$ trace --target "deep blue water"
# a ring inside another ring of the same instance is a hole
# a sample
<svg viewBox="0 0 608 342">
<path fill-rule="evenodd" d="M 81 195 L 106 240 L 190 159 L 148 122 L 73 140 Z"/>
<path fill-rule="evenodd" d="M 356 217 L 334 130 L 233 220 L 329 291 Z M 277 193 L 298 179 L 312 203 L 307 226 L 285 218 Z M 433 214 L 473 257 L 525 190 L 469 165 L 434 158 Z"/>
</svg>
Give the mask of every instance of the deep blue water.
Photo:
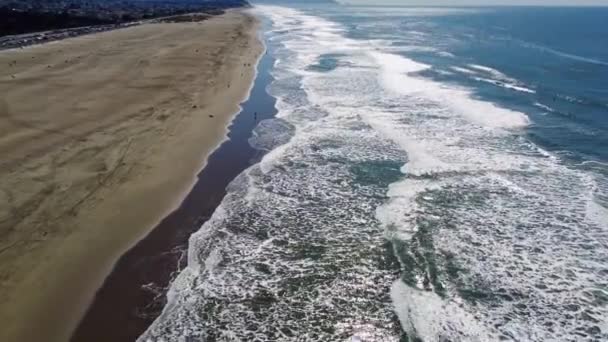
<svg viewBox="0 0 608 342">
<path fill-rule="evenodd" d="M 228 194 L 212 218 L 190 239 L 189 266 L 172 285 L 167 309 L 141 341 L 177 340 L 346 341 L 600 341 L 608 338 L 608 74 L 608 8 L 466 8 L 348 7 L 333 5 L 292 4 L 284 6 L 260 5 L 255 11 L 263 18 L 266 44 L 275 64 L 259 66 L 273 77 L 266 91 L 276 99 L 277 117 L 260 122 L 249 142 L 254 147 L 268 152 L 261 161 L 241 174 L 230 186 Z"/>
</svg>

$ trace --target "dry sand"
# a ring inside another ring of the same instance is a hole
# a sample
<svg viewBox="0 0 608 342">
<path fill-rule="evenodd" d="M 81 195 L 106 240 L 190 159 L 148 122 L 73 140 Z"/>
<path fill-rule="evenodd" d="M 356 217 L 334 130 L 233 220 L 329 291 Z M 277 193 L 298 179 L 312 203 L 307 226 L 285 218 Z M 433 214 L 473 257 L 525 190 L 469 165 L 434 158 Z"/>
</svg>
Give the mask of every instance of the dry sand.
<svg viewBox="0 0 608 342">
<path fill-rule="evenodd" d="M 226 128 L 248 91 L 254 76 L 254 66 L 263 49 L 257 38 L 255 18 L 237 10 L 199 23 L 173 23 L 149 24 L 0 53 L 0 342 L 66 341 L 101 283 L 119 256 L 177 206 L 192 185 L 207 156 L 225 139 Z"/>
</svg>

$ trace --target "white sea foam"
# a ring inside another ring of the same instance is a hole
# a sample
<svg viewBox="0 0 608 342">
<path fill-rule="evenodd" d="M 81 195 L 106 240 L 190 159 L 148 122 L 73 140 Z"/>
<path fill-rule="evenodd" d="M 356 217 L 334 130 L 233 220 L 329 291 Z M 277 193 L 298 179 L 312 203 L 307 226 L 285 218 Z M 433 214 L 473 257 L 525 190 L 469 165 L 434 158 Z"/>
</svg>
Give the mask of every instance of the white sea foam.
<svg viewBox="0 0 608 342">
<path fill-rule="evenodd" d="M 455 55 L 449 52 L 445 51 L 440 51 L 438 52 L 437 53 L 437 54 L 443 57 L 453 58 L 457 57 Z"/>
<path fill-rule="evenodd" d="M 472 75 L 476 75 L 477 73 L 476 71 L 469 69 L 457 66 L 451 66 L 450 68 L 455 71 L 461 73 Z"/>
<path fill-rule="evenodd" d="M 497 70 L 490 67 L 474 64 L 469 64 L 468 67 L 491 75 L 498 79 L 509 80 L 513 82 L 517 81 L 507 76 L 503 73 Z"/>
<path fill-rule="evenodd" d="M 449 71 L 443 70 L 437 69 L 439 70 L 434 70 L 434 72 L 440 75 L 446 76 L 450 76 L 454 74 L 453 73 Z"/>
<path fill-rule="evenodd" d="M 539 102 L 535 102 L 534 105 L 535 106 L 542 109 L 547 111 L 548 112 L 554 112 L 556 111 L 552 108 Z"/>
<path fill-rule="evenodd" d="M 473 314 L 467 312 L 457 303 L 446 302 L 435 293 L 412 288 L 397 280 L 392 288 L 391 295 L 402 324 L 409 331 L 416 331 L 416 335 L 424 341 L 476 341 L 481 342 L 497 340 L 496 334 L 489 331 L 482 322 L 478 321 Z"/>
<path fill-rule="evenodd" d="M 491 103 L 473 99 L 470 92 L 466 90 L 448 86 L 429 80 L 409 75 L 429 68 L 429 66 L 415 62 L 402 56 L 374 52 L 369 53 L 376 59 L 381 69 L 381 75 L 384 86 L 388 89 L 397 93 L 410 96 L 417 94 L 430 99 L 434 98 L 446 104 L 458 113 L 472 122 L 483 126 L 492 127 L 515 128 L 527 125 L 529 121 L 525 114 L 507 109 L 498 107 Z"/>
<path fill-rule="evenodd" d="M 522 92 L 534 94 L 537 92 L 533 90 L 525 87 L 512 84 L 501 81 L 490 79 L 479 77 L 473 77 L 473 79 L 477 81 L 491 84 L 508 89 L 509 89 Z"/>
<path fill-rule="evenodd" d="M 452 70 L 463 74 L 470 75 L 472 79 L 481 82 L 489 83 L 503 88 L 528 93 L 534 94 L 537 92 L 524 85 L 519 81 L 506 75 L 498 70 L 486 66 L 471 64 L 469 64 L 467 68 L 456 66 L 451 67 Z M 487 77 L 480 77 L 485 76 Z"/>
<path fill-rule="evenodd" d="M 271 6 L 259 8 L 273 23 L 271 38 L 276 61 L 270 93 L 277 98 L 278 121 L 261 124 L 252 145 L 272 150 L 231 184 L 227 195 L 210 220 L 190 240 L 188 266 L 171 286 L 166 309 L 140 341 L 219 340 L 304 341 L 333 340 L 399 341 L 399 324 L 410 339 L 463 341 L 518 340 L 575 340 L 585 333 L 589 340 L 606 338 L 607 308 L 596 304 L 606 299 L 603 261 L 608 259 L 605 208 L 592 201 L 597 189 L 593 179 L 581 170 L 561 166 L 559 159 L 528 141 L 520 132 L 530 121 L 523 113 L 475 98 L 469 89 L 437 82 L 422 75 L 433 67 L 393 53 L 391 45 L 347 38 L 341 25 L 296 10 Z M 334 68 L 317 72 L 308 68 L 330 55 L 339 60 Z M 477 76 L 507 77 L 488 67 L 470 66 L 466 70 Z"/>
</svg>

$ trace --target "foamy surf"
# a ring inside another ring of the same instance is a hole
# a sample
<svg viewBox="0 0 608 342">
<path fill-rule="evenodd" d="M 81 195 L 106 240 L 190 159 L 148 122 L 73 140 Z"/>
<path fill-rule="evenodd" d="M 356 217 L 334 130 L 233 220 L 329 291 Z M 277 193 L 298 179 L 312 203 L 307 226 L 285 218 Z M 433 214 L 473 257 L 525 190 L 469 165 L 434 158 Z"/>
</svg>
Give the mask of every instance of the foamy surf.
<svg viewBox="0 0 608 342">
<path fill-rule="evenodd" d="M 526 86 L 516 79 L 512 78 L 497 70 L 486 66 L 471 64 L 466 67 L 452 66 L 450 69 L 462 74 L 470 75 L 470 78 L 476 81 L 490 84 L 507 89 L 532 94 L 536 94 L 536 91 Z"/>
<path fill-rule="evenodd" d="M 478 98 L 473 90 L 424 76 L 433 66 L 395 53 L 392 44 L 353 38 L 346 27 L 334 21 L 285 7 L 259 6 L 259 12 L 273 23 L 268 33 L 269 51 L 277 58 L 269 91 L 277 100 L 278 118 L 260 124 L 250 144 L 271 152 L 235 180 L 217 212 L 190 240 L 189 265 L 171 287 L 167 309 L 139 341 L 202 340 L 319 341 L 403 341 L 576 340 L 583 332 L 589 339 L 605 337 L 606 311 L 601 262 L 608 259 L 608 237 L 604 223 L 605 210 L 594 201 L 597 181 L 583 170 L 564 166 L 557 157 L 528 140 L 522 132 L 532 122 L 525 113 Z M 503 72 L 478 65 L 467 65 L 468 74 L 507 79 Z"/>
</svg>

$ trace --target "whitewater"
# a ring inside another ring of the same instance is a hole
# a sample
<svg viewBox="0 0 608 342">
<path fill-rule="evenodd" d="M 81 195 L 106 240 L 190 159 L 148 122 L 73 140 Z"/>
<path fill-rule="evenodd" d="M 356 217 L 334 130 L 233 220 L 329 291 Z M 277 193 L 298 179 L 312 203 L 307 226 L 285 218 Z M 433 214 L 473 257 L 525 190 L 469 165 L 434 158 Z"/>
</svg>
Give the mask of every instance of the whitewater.
<svg viewBox="0 0 608 342">
<path fill-rule="evenodd" d="M 296 9 L 274 6 L 257 6 L 256 13 L 266 20 L 265 41 L 276 62 L 270 71 L 274 79 L 267 91 L 277 99 L 277 117 L 260 123 L 250 140 L 251 146 L 267 152 L 261 161 L 240 174 L 230 185 L 226 196 L 211 218 L 189 239 L 188 264 L 170 287 L 165 311 L 138 341 L 499 341 L 596 341 L 608 339 L 608 210 L 596 198 L 602 187 L 593 171 L 567 166 L 559 156 L 528 139 L 524 131 L 534 123 L 526 113 L 479 98 L 470 88 L 428 77 L 436 68 L 405 56 L 417 46 L 395 46 L 388 37 L 353 39 L 347 25 Z M 447 74 L 457 74 L 525 95 L 534 95 L 535 87 L 490 67 L 471 63 L 442 70 Z M 438 14 L 428 9 L 420 15 L 444 15 Z M 450 52 L 435 51 L 447 59 Z"/>
</svg>

